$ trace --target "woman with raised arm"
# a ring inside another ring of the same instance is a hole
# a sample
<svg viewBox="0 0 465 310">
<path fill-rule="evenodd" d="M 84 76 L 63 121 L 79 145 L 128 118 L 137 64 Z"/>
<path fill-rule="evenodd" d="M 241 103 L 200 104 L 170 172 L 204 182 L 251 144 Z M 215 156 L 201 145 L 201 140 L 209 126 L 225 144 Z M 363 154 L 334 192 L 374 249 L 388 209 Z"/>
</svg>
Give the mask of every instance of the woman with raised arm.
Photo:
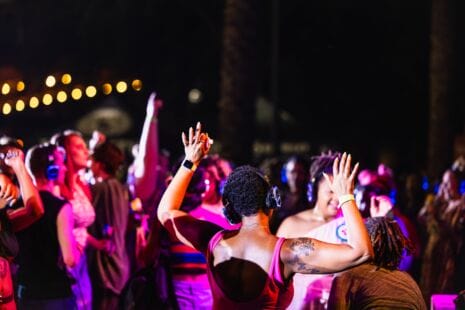
<svg viewBox="0 0 465 310">
<path fill-rule="evenodd" d="M 183 133 L 182 138 L 185 149 L 185 160 L 165 192 L 158 208 L 158 218 L 166 228 L 180 240 L 204 253 L 207 258 L 207 271 L 214 298 L 213 309 L 283 309 L 288 305 L 292 297 L 292 278 L 295 273 L 330 273 L 346 269 L 361 263 L 373 256 L 373 251 L 367 231 L 353 198 L 354 179 L 358 165 L 351 169 L 351 156 L 344 154 L 340 159 L 336 159 L 333 168 L 333 177 L 325 176 L 326 180 L 337 195 L 347 224 L 348 236 L 348 243 L 336 245 L 309 238 L 283 239 L 272 235 L 269 230 L 269 219 L 273 209 L 280 206 L 279 195 L 258 170 L 249 166 L 243 166 L 235 169 L 226 182 L 223 195 L 225 214 L 232 223 L 241 223 L 241 229 L 233 231 L 224 231 L 214 224 L 194 219 L 179 209 L 189 182 L 197 165 L 210 150 L 211 142 L 207 134 L 201 132 L 201 126 L 198 122 L 195 132 L 191 127 L 187 136 Z"/>
</svg>

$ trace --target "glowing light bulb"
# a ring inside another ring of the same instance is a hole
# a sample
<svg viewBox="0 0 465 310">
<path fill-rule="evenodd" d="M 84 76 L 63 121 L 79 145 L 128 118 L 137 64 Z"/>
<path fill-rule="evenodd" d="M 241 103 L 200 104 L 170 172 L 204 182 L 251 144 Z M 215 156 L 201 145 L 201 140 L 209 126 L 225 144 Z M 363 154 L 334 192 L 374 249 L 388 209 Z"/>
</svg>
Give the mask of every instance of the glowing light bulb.
<svg viewBox="0 0 465 310">
<path fill-rule="evenodd" d="M 56 80 L 54 76 L 52 75 L 50 75 L 46 78 L 45 83 L 46 86 L 51 88 L 51 87 L 55 86 L 56 82 Z"/>
<path fill-rule="evenodd" d="M 30 98 L 29 103 L 30 108 L 34 109 L 38 107 L 40 102 L 38 98 L 34 96 Z"/>
<path fill-rule="evenodd" d="M 123 93 L 127 91 L 127 83 L 123 81 L 121 81 L 116 84 L 116 89 L 119 93 Z"/>
</svg>

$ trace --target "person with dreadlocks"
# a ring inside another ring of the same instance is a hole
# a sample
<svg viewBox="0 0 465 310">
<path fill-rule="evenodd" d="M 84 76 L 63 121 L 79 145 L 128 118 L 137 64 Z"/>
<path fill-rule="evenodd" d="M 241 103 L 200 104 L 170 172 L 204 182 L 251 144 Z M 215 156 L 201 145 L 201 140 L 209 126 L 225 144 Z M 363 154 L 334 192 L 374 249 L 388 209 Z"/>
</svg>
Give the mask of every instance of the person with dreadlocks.
<svg viewBox="0 0 465 310">
<path fill-rule="evenodd" d="M 421 292 L 417 284 L 409 274 L 398 269 L 404 249 L 411 252 L 413 247 L 410 241 L 405 237 L 396 221 L 385 217 L 372 217 L 366 219 L 365 224 L 370 236 L 374 251 L 374 259 L 368 262 L 338 274 L 334 279 L 328 302 L 328 309 L 372 309 L 376 308 L 389 309 L 427 309 Z"/>
<path fill-rule="evenodd" d="M 274 209 L 280 206 L 279 195 L 257 168 L 242 166 L 235 169 L 227 179 L 222 197 L 225 215 L 231 223 L 241 223 L 239 230 L 227 231 L 214 224 L 193 218 L 187 213 L 179 210 L 187 188 L 197 166 L 210 149 L 212 141 L 202 130 L 199 122 L 195 130 L 191 126 L 187 136 L 183 133 L 182 138 L 186 157 L 164 194 L 158 208 L 158 218 L 166 228 L 182 242 L 195 248 L 207 257 L 207 272 L 213 295 L 213 309 L 283 309 L 287 307 L 292 297 L 292 279 L 295 273 L 332 273 L 352 267 L 370 259 L 374 255 L 367 231 L 353 197 L 354 179 L 359 165 L 351 166 L 351 156 L 345 153 L 334 161 L 332 176 L 324 176 L 331 191 L 336 194 L 347 225 L 348 244 L 332 244 L 309 238 L 279 238 L 270 233 L 269 220 Z"/>
<path fill-rule="evenodd" d="M 308 191 L 308 196 L 311 207 L 294 215 L 287 218 L 280 226 L 277 233 L 278 237 L 294 238 L 301 237 L 309 237 L 332 243 L 343 243 L 347 242 L 346 228 L 343 217 L 341 217 L 338 208 L 339 203 L 338 196 L 331 188 L 324 178 L 324 174 L 332 176 L 332 169 L 334 161 L 342 154 L 329 151 L 318 156 L 312 157 L 310 169 L 310 181 Z M 333 277 L 333 275 L 315 274 L 298 274 L 294 276 L 294 296 L 289 309 L 325 309 L 327 300 Z"/>
</svg>

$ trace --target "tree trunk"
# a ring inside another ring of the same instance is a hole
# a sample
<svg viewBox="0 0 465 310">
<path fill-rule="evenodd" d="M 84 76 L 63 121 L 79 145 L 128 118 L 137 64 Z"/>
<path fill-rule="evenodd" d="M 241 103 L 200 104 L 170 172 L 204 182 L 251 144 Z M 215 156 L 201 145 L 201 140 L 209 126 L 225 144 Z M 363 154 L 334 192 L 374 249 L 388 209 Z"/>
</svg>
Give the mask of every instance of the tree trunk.
<svg viewBox="0 0 465 310">
<path fill-rule="evenodd" d="M 221 145 L 220 151 L 223 156 L 237 164 L 242 164 L 250 162 L 252 158 L 252 146 L 255 135 L 255 104 L 257 93 L 257 44 L 258 0 L 226 0 L 225 5 L 224 21 L 223 54 L 221 68 L 221 79 L 219 109 L 219 137 Z"/>
<path fill-rule="evenodd" d="M 452 160 L 453 133 L 451 121 L 451 108 L 455 99 L 455 84 L 456 80 L 455 75 L 455 18 L 454 1 L 432 0 L 431 44 L 430 55 L 430 103 L 429 126 L 428 157 L 428 173 L 431 178 L 438 179 L 447 167 L 451 164 Z"/>
</svg>

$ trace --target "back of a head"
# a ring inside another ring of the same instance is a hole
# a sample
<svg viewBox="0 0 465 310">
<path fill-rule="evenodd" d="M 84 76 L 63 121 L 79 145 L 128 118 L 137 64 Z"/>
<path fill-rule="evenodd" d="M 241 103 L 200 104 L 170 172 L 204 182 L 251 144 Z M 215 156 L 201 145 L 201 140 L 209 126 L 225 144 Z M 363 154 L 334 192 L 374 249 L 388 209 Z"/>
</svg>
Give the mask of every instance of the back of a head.
<svg viewBox="0 0 465 310">
<path fill-rule="evenodd" d="M 223 204 L 225 207 L 225 214 L 229 221 L 234 224 L 241 221 L 242 216 L 250 216 L 256 214 L 261 210 L 265 211 L 268 209 L 267 204 L 267 196 L 271 186 L 258 169 L 250 166 L 240 166 L 233 171 L 228 178 L 224 187 L 223 198 Z"/>
<path fill-rule="evenodd" d="M 54 160 L 54 153 L 57 148 L 57 146 L 47 143 L 39 144 L 32 147 L 27 152 L 25 160 L 26 166 L 30 174 L 34 176 L 35 179 L 47 179 L 47 170 L 50 165 Z"/>
<path fill-rule="evenodd" d="M 370 236 L 374 251 L 374 264 L 380 267 L 392 270 L 398 269 L 404 250 L 408 253 L 412 253 L 414 249 L 410 240 L 405 237 L 396 221 L 386 217 L 370 217 L 365 220 L 365 225 Z"/>
<path fill-rule="evenodd" d="M 115 176 L 117 171 L 124 161 L 124 154 L 118 146 L 108 141 L 96 145 L 93 151 L 92 156 L 95 161 L 101 163 L 103 166 L 103 170 L 111 176 Z"/>
</svg>

